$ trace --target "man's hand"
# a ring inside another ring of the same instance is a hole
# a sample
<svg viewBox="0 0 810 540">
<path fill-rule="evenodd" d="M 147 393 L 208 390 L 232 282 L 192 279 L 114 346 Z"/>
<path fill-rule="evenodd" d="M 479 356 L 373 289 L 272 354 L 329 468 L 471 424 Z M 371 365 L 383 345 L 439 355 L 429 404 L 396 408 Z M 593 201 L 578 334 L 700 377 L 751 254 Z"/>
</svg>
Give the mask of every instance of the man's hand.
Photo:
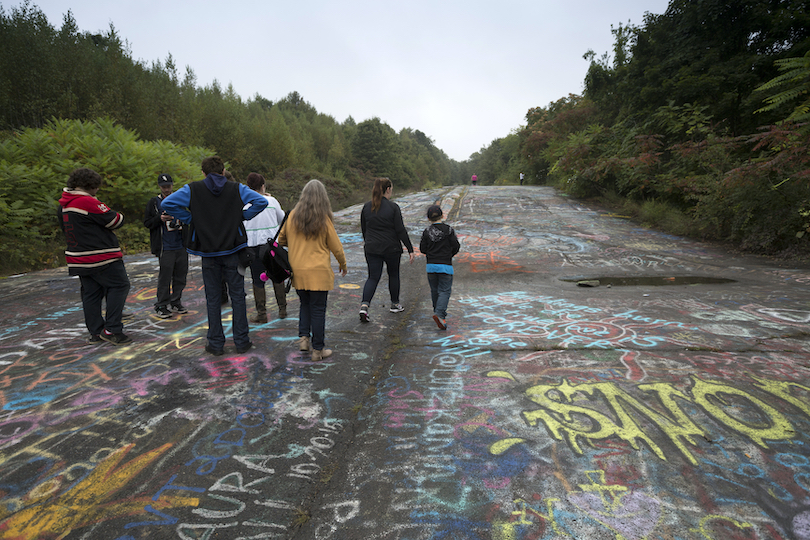
<svg viewBox="0 0 810 540">
<path fill-rule="evenodd" d="M 415 256 L 414 252 L 409 252 L 409 263 L 411 263 L 412 264 L 415 258 Z"/>
<path fill-rule="evenodd" d="M 164 213 L 161 214 L 161 219 L 163 222 L 167 222 L 172 220 L 174 219 L 173 216 L 170 215 L 164 212 Z"/>
</svg>

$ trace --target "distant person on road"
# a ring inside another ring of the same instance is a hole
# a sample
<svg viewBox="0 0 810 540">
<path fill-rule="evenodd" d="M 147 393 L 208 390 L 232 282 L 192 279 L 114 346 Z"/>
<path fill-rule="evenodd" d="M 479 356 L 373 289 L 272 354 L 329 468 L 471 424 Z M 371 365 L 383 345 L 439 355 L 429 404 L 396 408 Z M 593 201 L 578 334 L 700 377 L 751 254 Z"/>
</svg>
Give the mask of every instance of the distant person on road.
<svg viewBox="0 0 810 540">
<path fill-rule="evenodd" d="M 520 181 L 520 185 L 522 186 L 524 182 L 524 173 L 522 172 L 521 171 L 519 177 Z"/>
<path fill-rule="evenodd" d="M 404 307 L 400 304 L 400 261 L 404 244 L 409 254 L 410 264 L 414 259 L 414 250 L 403 221 L 399 206 L 389 200 L 392 194 L 393 186 L 389 178 L 376 178 L 372 192 L 372 200 L 366 203 L 362 209 L 360 218 L 362 235 L 364 239 L 364 251 L 368 269 L 368 277 L 364 286 L 359 316 L 362 322 L 369 322 L 369 306 L 382 275 L 383 264 L 385 264 L 388 275 L 388 284 L 391 303 L 390 312 L 395 313 L 404 311 Z"/>
<path fill-rule="evenodd" d="M 219 156 L 211 156 L 202 160 L 202 171 L 206 179 L 187 184 L 164 199 L 162 203 L 162 209 L 189 226 L 188 253 L 202 257 L 202 271 L 206 300 L 208 324 L 206 352 L 216 356 L 224 354 L 225 338 L 221 316 L 222 281 L 227 281 L 232 304 L 233 338 L 238 354 L 243 354 L 253 347 L 249 334 L 244 287 L 244 263 L 246 259 L 247 238 L 243 221 L 251 219 L 267 207 L 266 199 L 246 186 L 235 182 L 229 182 L 224 175 L 224 163 Z"/>
<path fill-rule="evenodd" d="M 459 252 L 460 245 L 453 228 L 441 222 L 443 215 L 442 209 L 437 205 L 433 205 L 428 208 L 427 217 L 431 224 L 423 232 L 420 243 L 420 250 L 426 257 L 427 262 L 426 266 L 427 276 L 431 291 L 431 298 L 434 312 L 433 319 L 440 330 L 446 330 L 447 309 L 451 293 L 454 273 L 452 263 L 453 256 Z"/>
<path fill-rule="evenodd" d="M 122 312 L 130 289 L 130 284 L 123 261 L 123 254 L 114 230 L 122 226 L 124 219 L 123 215 L 114 211 L 95 197 L 101 186 L 102 178 L 96 171 L 86 168 L 78 168 L 71 173 L 59 201 L 59 224 L 65 236 L 67 248 L 65 254 L 69 275 L 80 277 L 82 303 L 86 327 L 90 333 L 88 343 L 95 344 L 105 341 L 117 345 L 131 343 L 132 339 L 123 332 Z M 106 298 L 106 316 L 102 316 L 102 303 Z"/>
<path fill-rule="evenodd" d="M 471 184 L 476 187 L 478 178 L 476 174 L 473 174 L 471 177 Z"/>
<path fill-rule="evenodd" d="M 143 223 L 150 231 L 150 242 L 151 252 L 159 259 L 159 268 L 155 309 L 157 317 L 164 319 L 172 317 L 173 313 L 183 314 L 189 312 L 181 303 L 182 294 L 187 281 L 189 258 L 183 242 L 183 224 L 161 208 L 161 202 L 173 192 L 173 178 L 167 174 L 160 174 L 157 181 L 161 193 L 147 202 Z"/>
<path fill-rule="evenodd" d="M 289 248 L 289 261 L 293 272 L 292 283 L 300 299 L 299 320 L 299 351 L 311 351 L 311 361 L 320 361 L 332 355 L 333 350 L 325 348 L 325 317 L 329 290 L 334 289 L 334 273 L 332 269 L 330 252 L 336 257 L 342 277 L 347 274 L 347 264 L 343 248 L 334 226 L 331 205 L 326 189 L 319 180 L 313 179 L 306 184 L 302 191 L 298 202 L 290 213 L 279 234 L 278 243 Z"/>
<path fill-rule="evenodd" d="M 257 313 L 251 322 L 263 324 L 267 323 L 266 294 L 265 283 L 260 276 L 266 270 L 263 263 L 263 258 L 269 247 L 267 241 L 274 238 L 279 227 L 285 215 L 279 202 L 265 191 L 266 187 L 265 178 L 260 174 L 253 172 L 247 176 L 246 185 L 269 201 L 267 208 L 250 220 L 244 222 L 248 240 L 248 249 L 251 253 L 250 267 L 252 279 L 254 299 Z M 282 319 L 287 317 L 287 306 L 285 284 L 272 282 L 278 310 L 278 317 Z"/>
</svg>

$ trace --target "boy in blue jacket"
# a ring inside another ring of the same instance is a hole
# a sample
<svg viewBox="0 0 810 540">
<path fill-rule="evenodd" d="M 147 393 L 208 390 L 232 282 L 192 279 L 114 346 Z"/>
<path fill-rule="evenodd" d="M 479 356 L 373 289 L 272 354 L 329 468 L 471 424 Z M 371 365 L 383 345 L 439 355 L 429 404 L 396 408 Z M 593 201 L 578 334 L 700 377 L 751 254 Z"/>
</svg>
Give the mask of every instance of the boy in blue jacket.
<svg viewBox="0 0 810 540">
<path fill-rule="evenodd" d="M 238 355 L 247 352 L 252 346 L 249 335 L 244 286 L 244 274 L 239 272 L 240 256 L 247 246 L 247 237 L 243 222 L 252 218 L 262 211 L 268 204 L 266 199 L 243 184 L 228 181 L 224 174 L 224 162 L 219 156 L 212 156 L 202 160 L 202 171 L 206 176 L 204 180 L 193 182 L 184 186 L 161 201 L 161 209 L 189 226 L 187 252 L 202 257 L 202 271 L 205 290 L 209 328 L 207 333 L 208 343 L 205 348 L 208 353 L 218 356 L 224 354 L 225 338 L 221 320 L 221 300 L 223 278 L 227 283 L 231 298 L 233 323 L 233 338 Z"/>
<path fill-rule="evenodd" d="M 452 289 L 453 275 L 452 257 L 460 250 L 460 245 L 453 228 L 446 224 L 441 222 L 443 215 L 442 209 L 437 205 L 433 205 L 428 208 L 427 217 L 432 223 L 423 232 L 420 243 L 420 251 L 427 257 L 427 275 L 431 290 L 431 297 L 434 311 L 433 318 L 439 329 L 446 330 L 447 308 Z"/>
</svg>

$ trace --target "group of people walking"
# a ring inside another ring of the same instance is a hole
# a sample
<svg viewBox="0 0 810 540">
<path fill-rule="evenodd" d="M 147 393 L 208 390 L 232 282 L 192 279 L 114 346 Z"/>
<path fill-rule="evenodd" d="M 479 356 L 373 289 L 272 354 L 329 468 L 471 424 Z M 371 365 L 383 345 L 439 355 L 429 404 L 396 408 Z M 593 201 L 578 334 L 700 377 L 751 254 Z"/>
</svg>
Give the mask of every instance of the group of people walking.
<svg viewBox="0 0 810 540">
<path fill-rule="evenodd" d="M 233 338 L 238 355 L 251 349 L 244 282 L 245 269 L 250 268 L 257 315 L 250 322 L 262 324 L 268 322 L 263 260 L 271 239 L 286 247 L 292 272 L 291 283 L 299 299 L 298 344 L 315 362 L 330 357 L 333 351 L 325 347 L 325 328 L 328 294 L 336 282 L 331 259 L 335 257 L 341 277 L 347 274 L 346 257 L 335 227 L 329 196 L 323 183 L 314 178 L 305 185 L 296 206 L 286 216 L 278 201 L 267 193 L 264 176 L 251 172 L 245 185 L 228 180 L 222 159 L 214 155 L 202 161 L 203 180 L 192 182 L 174 192 L 172 176 L 163 173 L 157 178 L 161 194 L 148 201 L 143 222 L 150 231 L 150 248 L 160 261 L 154 316 L 162 319 L 189 312 L 181 302 L 189 265 L 188 253 L 201 257 L 208 321 L 206 352 L 216 356 L 224 354 L 225 340 L 221 312 L 223 294 L 231 295 Z M 119 345 L 133 341 L 123 332 L 122 311 L 130 287 L 115 231 L 124 219 L 94 197 L 102 185 L 100 175 L 89 169 L 77 169 L 70 177 L 60 202 L 60 219 L 67 243 L 66 257 L 70 274 L 80 276 L 85 322 L 91 335 L 89 343 L 106 341 Z M 364 285 L 359 313 L 361 322 L 370 322 L 369 309 L 385 266 L 387 271 L 391 313 L 405 311 L 400 301 L 400 262 L 404 247 L 412 264 L 415 253 L 398 205 L 390 200 L 394 186 L 388 178 L 377 178 L 374 183 L 371 200 L 363 206 L 360 217 L 368 275 Z M 443 211 L 434 204 L 426 211 L 430 224 L 421 235 L 420 250 L 426 257 L 434 320 L 440 329 L 445 329 L 453 276 L 452 258 L 460 248 L 454 229 L 442 222 Z M 287 287 L 282 283 L 272 282 L 279 318 L 287 317 Z M 102 302 L 106 298 L 106 316 L 102 316 Z"/>
</svg>

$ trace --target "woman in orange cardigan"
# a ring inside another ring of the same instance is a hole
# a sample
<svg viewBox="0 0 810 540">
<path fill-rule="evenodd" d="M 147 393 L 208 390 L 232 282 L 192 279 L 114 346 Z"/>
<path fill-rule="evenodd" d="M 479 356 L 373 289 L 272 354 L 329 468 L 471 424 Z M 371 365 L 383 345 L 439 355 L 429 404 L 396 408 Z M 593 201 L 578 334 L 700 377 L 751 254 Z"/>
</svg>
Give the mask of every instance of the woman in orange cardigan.
<svg viewBox="0 0 810 540">
<path fill-rule="evenodd" d="M 306 184 L 296 205 L 279 233 L 278 244 L 288 247 L 289 260 L 292 271 L 292 283 L 300 299 L 299 322 L 299 347 L 301 351 L 312 350 L 311 361 L 319 361 L 330 356 L 333 350 L 324 348 L 325 328 L 325 319 L 328 291 L 334 288 L 334 273 L 331 266 L 331 253 L 336 257 L 342 277 L 347 274 L 346 257 L 334 226 L 330 201 L 324 185 L 314 178 Z"/>
</svg>

